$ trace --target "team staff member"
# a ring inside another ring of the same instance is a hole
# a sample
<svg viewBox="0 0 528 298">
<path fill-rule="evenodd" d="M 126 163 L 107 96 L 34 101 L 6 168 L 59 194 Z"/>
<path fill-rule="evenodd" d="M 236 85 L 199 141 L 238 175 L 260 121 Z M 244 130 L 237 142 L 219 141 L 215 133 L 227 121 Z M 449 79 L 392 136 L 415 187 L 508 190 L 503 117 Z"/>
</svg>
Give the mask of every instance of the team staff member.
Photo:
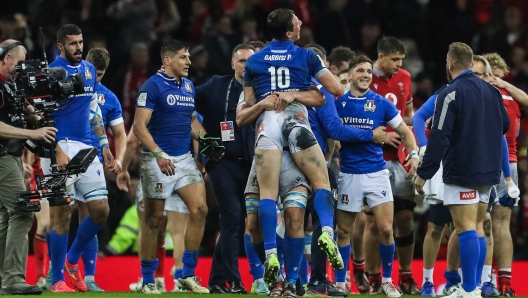
<svg viewBox="0 0 528 298">
<path fill-rule="evenodd" d="M 247 44 L 240 44 L 233 49 L 231 65 L 234 70 L 234 75 L 222 76 L 214 76 L 207 82 L 196 89 L 196 110 L 204 117 L 203 126 L 211 137 L 221 138 L 225 147 L 225 155 L 219 160 L 209 160 L 204 164 L 214 192 L 220 215 L 220 235 L 214 252 L 212 268 L 209 283 L 210 290 L 214 293 L 226 291 L 223 287 L 228 281 L 230 293 L 248 293 L 242 284 L 238 264 L 238 260 L 240 243 L 244 229 L 245 211 L 245 202 L 244 191 L 251 167 L 251 161 L 248 153 L 247 139 L 249 128 L 239 128 L 236 122 L 236 109 L 239 97 L 243 90 L 242 86 L 246 60 L 254 53 L 254 46 Z"/>
<path fill-rule="evenodd" d="M 477 283 L 477 272 L 482 269 L 486 255 L 486 242 L 483 230 L 477 231 L 478 222 L 483 222 L 492 186 L 500 182 L 502 148 L 501 143 L 502 135 L 508 131 L 510 122 L 499 91 L 473 74 L 472 67 L 473 52 L 470 47 L 463 43 L 454 43 L 449 46 L 446 68 L 449 86 L 439 93 L 435 107 L 434 120 L 428 143 L 428 149 L 425 153 L 422 163 L 417 172 L 415 183 L 416 188 L 420 194 L 424 194 L 423 187 L 425 180 L 431 179 L 442 163 L 444 167 L 443 178 L 444 186 L 444 204 L 449 207 L 459 238 L 460 257 L 463 279 L 462 285 L 448 297 L 481 297 L 481 291 Z"/>
<path fill-rule="evenodd" d="M 1 249 L 0 256 L 0 295 L 21 294 L 41 294 L 42 290 L 37 286 L 28 286 L 25 278 L 28 244 L 28 238 L 22 236 L 27 234 L 31 228 L 33 221 L 33 213 L 27 212 L 22 212 L 15 210 L 16 204 L 16 193 L 26 191 L 24 180 L 24 175 L 21 157 L 23 152 L 23 139 L 43 140 L 49 142 L 54 140 L 56 129 L 51 127 L 46 127 L 35 130 L 22 129 L 22 123 L 17 120 L 13 121 L 16 112 L 10 102 L 14 100 L 13 86 L 7 82 L 11 80 L 15 65 L 21 60 L 25 60 L 26 50 L 19 41 L 8 39 L 0 44 L 0 245 Z"/>
</svg>

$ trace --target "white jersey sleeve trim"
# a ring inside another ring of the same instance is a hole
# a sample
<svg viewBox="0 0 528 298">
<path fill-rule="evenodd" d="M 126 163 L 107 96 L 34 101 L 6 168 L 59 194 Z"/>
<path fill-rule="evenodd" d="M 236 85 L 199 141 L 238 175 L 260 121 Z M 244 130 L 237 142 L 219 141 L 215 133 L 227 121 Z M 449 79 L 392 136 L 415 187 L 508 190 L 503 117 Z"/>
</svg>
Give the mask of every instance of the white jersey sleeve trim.
<svg viewBox="0 0 528 298">
<path fill-rule="evenodd" d="M 401 115 L 399 114 L 397 114 L 394 118 L 387 122 L 387 123 L 390 127 L 394 129 L 400 126 L 403 121 L 403 119 Z"/>
<path fill-rule="evenodd" d="M 112 126 L 110 127 L 115 126 L 124 122 L 123 118 L 121 117 L 118 118 L 113 120 L 109 122 L 109 125 Z"/>
</svg>

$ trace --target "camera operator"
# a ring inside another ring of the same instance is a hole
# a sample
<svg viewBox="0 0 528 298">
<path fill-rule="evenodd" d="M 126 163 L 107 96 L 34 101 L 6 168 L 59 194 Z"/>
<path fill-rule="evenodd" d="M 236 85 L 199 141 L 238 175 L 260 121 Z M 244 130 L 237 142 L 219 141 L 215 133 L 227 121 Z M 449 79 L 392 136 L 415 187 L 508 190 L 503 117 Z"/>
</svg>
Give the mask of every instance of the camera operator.
<svg viewBox="0 0 528 298">
<path fill-rule="evenodd" d="M 25 139 L 42 140 L 49 142 L 54 140 L 56 129 L 52 127 L 45 127 L 35 130 L 24 129 L 24 122 L 18 109 L 14 92 L 14 87 L 10 83 L 15 66 L 20 60 L 24 60 L 26 56 L 26 50 L 20 42 L 10 39 L 0 43 L 0 249 L 0 281 L 1 287 L 0 294 L 41 294 L 42 290 L 37 286 L 29 286 L 26 282 L 25 278 L 28 244 L 28 239 L 27 235 L 33 223 L 33 213 L 15 210 L 16 204 L 16 194 L 25 191 L 24 175 L 21 157 L 23 152 L 23 144 Z M 31 122 L 39 119 L 34 115 L 27 113 L 26 121 Z M 28 106 L 27 112 L 33 111 L 32 107 Z"/>
</svg>

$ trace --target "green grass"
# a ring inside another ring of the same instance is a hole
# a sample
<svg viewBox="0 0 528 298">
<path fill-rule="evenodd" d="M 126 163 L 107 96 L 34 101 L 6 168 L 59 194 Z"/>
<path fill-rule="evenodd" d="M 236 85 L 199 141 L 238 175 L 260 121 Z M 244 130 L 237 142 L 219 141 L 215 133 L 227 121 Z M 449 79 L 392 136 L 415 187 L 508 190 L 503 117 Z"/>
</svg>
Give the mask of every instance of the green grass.
<svg viewBox="0 0 528 298">
<path fill-rule="evenodd" d="M 139 296 L 142 295 L 138 293 L 124 292 L 116 292 L 94 293 L 68 293 L 63 294 L 51 293 L 48 291 L 44 291 L 41 296 L 51 297 L 68 298 L 88 298 L 95 297 L 93 298 L 110 297 L 122 297 Z M 198 295 L 200 294 L 178 293 L 166 293 L 161 296 L 171 296 L 181 298 L 196 298 L 201 296 L 212 297 L 208 294 Z M 223 298 L 242 298 L 244 295 L 226 294 L 216 294 L 213 296 L 220 296 Z M 370 295 L 362 294 L 360 295 L 350 295 L 347 297 L 359 297 L 357 298 L 366 297 L 374 298 L 377 297 L 386 297 L 386 295 Z M 253 294 L 249 294 L 249 296 L 254 297 L 261 297 L 263 298 L 268 296 L 260 296 Z M 404 296 L 407 297 L 421 297 L 419 296 Z M 519 297 L 528 297 L 528 296 L 516 296 Z M 157 297 L 155 295 L 149 297 Z"/>
<path fill-rule="evenodd" d="M 116 292 L 94 293 L 67 293 L 61 294 L 55 293 L 51 293 L 48 291 L 44 291 L 41 296 L 51 297 L 68 298 L 88 298 L 95 297 L 93 298 L 110 297 L 123 297 L 138 296 L 143 295 L 138 293 L 124 292 Z M 181 293 L 165 293 L 161 296 L 171 296 L 181 298 L 196 298 L 202 296 L 209 297 L 213 297 L 209 294 L 205 294 L 201 295 L 197 294 Z M 212 296 L 220 296 L 223 298 L 242 298 L 244 295 L 226 294 L 216 294 Z M 349 297 L 369 297 L 373 298 L 378 297 L 386 297 L 386 295 L 349 295 Z M 261 297 L 263 298 L 268 296 L 260 296 L 253 294 L 249 294 L 250 297 Z M 157 297 L 155 295 L 148 297 Z M 145 295 L 142 296 L 145 297 Z"/>
</svg>

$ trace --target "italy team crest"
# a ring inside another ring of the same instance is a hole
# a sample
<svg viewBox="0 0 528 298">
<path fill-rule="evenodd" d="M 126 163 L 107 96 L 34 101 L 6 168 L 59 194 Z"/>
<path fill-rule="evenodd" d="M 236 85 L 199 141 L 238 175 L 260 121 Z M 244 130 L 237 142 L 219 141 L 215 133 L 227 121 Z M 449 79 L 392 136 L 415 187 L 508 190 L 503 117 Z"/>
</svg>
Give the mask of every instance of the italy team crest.
<svg viewBox="0 0 528 298">
<path fill-rule="evenodd" d="M 105 98 L 103 94 L 98 94 L 97 96 L 97 100 L 99 104 L 104 105 L 105 103 Z"/>
<path fill-rule="evenodd" d="M 367 100 L 364 106 L 364 111 L 369 111 L 374 112 L 376 108 L 375 104 L 373 100 Z"/>
<path fill-rule="evenodd" d="M 189 82 L 185 82 L 185 88 L 187 92 L 192 93 L 192 89 Z"/>
<path fill-rule="evenodd" d="M 86 79 L 91 80 L 92 78 L 92 74 L 87 66 L 85 69 L 85 75 Z"/>
<path fill-rule="evenodd" d="M 163 191 L 163 187 L 162 183 L 156 183 L 155 191 L 157 192 L 161 192 Z"/>
<path fill-rule="evenodd" d="M 349 199 L 348 195 L 344 194 L 343 194 L 341 198 L 341 203 L 344 204 L 349 204 Z"/>
</svg>

